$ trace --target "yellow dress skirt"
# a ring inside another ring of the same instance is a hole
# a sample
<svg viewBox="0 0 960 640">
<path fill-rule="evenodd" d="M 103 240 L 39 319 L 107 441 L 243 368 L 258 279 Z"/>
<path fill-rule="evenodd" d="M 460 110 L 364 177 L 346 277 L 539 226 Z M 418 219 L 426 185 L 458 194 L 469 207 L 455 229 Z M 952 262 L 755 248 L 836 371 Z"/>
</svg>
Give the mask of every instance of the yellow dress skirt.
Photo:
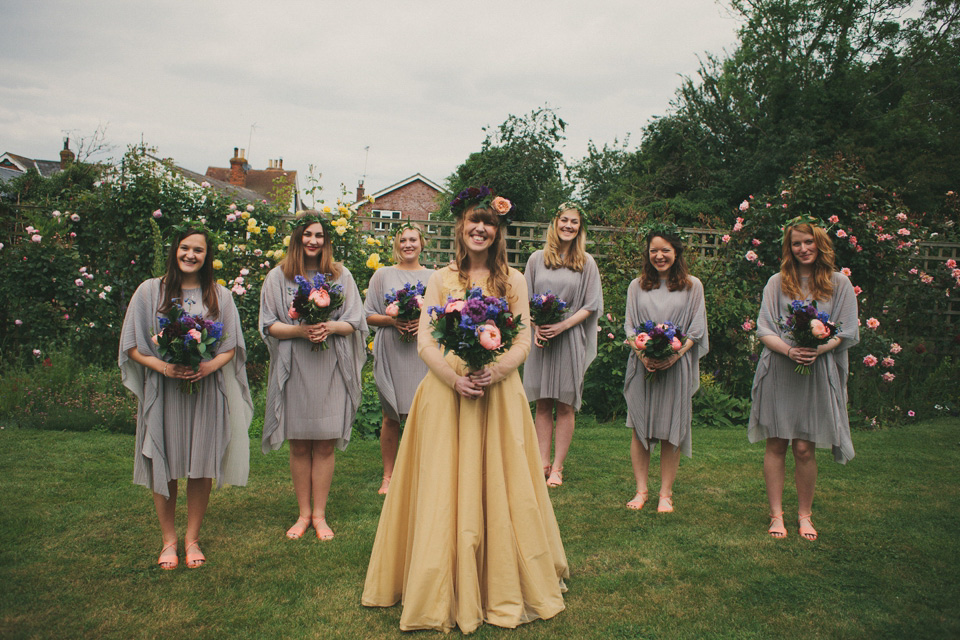
<svg viewBox="0 0 960 640">
<path fill-rule="evenodd" d="M 554 512 L 545 486 L 534 424 L 517 370 L 486 389 L 483 398 L 465 400 L 430 371 L 416 393 L 399 450 L 398 459 L 380 519 L 361 601 L 366 606 L 391 606 L 402 600 L 401 629 L 475 630 L 483 621 L 509 629 L 538 618 L 548 619 L 564 609 L 562 594 L 569 572 Z M 465 371 L 462 360 L 451 354 L 445 360 L 461 374 Z"/>
</svg>

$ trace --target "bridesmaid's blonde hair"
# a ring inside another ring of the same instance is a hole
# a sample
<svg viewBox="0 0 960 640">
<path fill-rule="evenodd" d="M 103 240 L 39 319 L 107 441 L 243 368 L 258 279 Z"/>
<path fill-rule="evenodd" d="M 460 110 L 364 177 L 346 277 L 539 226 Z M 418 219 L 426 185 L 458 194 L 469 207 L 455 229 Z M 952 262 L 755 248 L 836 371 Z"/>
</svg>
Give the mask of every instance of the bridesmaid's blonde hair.
<svg viewBox="0 0 960 640">
<path fill-rule="evenodd" d="M 577 272 L 582 272 L 586 261 L 586 232 L 582 213 L 573 203 L 564 203 L 560 208 L 552 223 L 548 228 L 544 250 L 544 264 L 548 269 L 567 268 Z M 561 214 L 571 211 L 576 212 L 580 224 L 577 235 L 571 243 L 570 250 L 563 255 L 560 254 L 560 243 L 558 227 Z"/>
</svg>

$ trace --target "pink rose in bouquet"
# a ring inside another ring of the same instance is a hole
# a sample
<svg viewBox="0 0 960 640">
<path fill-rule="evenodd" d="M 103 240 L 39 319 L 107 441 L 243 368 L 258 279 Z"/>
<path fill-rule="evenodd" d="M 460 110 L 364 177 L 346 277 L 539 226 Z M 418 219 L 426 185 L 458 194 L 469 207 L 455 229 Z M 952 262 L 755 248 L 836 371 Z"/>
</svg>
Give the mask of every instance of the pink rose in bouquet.
<svg viewBox="0 0 960 640">
<path fill-rule="evenodd" d="M 395 302 L 390 304 L 386 307 L 384 312 L 387 316 L 395 318 L 399 315 L 399 306 Z"/>
<path fill-rule="evenodd" d="M 324 308 L 330 305 L 330 295 L 325 290 L 317 288 L 319 289 L 313 289 L 308 296 L 308 300 L 318 307 Z"/>
<path fill-rule="evenodd" d="M 443 313 L 447 313 L 456 312 L 462 311 L 466 303 L 466 301 L 462 299 L 457 299 L 449 301 L 444 309 Z"/>
<path fill-rule="evenodd" d="M 477 333 L 480 344 L 484 349 L 491 350 L 499 349 L 502 343 L 502 338 L 500 330 L 492 320 L 488 320 L 485 324 L 477 327 Z"/>
</svg>

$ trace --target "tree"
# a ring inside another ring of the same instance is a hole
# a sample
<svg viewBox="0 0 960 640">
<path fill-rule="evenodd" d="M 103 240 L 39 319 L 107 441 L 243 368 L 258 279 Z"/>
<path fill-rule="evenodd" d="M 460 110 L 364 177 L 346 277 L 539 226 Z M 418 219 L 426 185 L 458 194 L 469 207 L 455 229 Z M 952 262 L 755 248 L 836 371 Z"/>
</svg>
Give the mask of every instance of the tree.
<svg viewBox="0 0 960 640">
<path fill-rule="evenodd" d="M 448 193 L 455 194 L 470 186 L 487 185 L 499 195 L 509 198 L 517 207 L 517 219 L 531 221 L 549 220 L 560 203 L 569 198 L 573 188 L 564 180 L 566 168 L 561 151 L 557 147 L 563 141 L 566 124 L 553 109 L 543 106 L 522 117 L 511 115 L 493 131 L 486 127 L 487 136 L 479 152 L 472 153 L 447 179 Z"/>
</svg>

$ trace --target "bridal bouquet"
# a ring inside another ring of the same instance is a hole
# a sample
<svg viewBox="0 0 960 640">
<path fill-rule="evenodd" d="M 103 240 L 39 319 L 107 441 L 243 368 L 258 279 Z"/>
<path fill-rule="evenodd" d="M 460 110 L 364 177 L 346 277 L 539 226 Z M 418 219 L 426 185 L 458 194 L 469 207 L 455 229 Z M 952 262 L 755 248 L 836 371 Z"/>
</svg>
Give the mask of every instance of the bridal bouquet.
<svg viewBox="0 0 960 640">
<path fill-rule="evenodd" d="M 298 321 L 302 324 L 312 325 L 328 321 L 333 311 L 341 307 L 344 302 L 342 285 L 328 283 L 326 275 L 316 274 L 311 281 L 302 276 L 294 276 L 298 289 L 288 313 L 289 318 Z M 311 351 L 328 350 L 329 345 L 325 341 L 320 343 L 313 343 Z"/>
<path fill-rule="evenodd" d="M 480 287 L 469 289 L 463 299 L 448 298 L 446 305 L 429 307 L 428 311 L 432 317 L 433 336 L 443 348 L 445 353 L 452 352 L 464 360 L 470 371 L 478 371 L 495 360 L 496 356 L 508 350 L 522 327 L 521 318 L 513 316 L 505 299 L 492 296 L 484 296 Z"/>
<path fill-rule="evenodd" d="M 167 313 L 158 317 L 160 332 L 151 337 L 162 359 L 170 364 L 189 366 L 196 372 L 201 362 L 213 356 L 220 341 L 224 336 L 222 323 L 208 320 L 198 315 L 188 315 L 179 304 L 174 304 Z M 183 392 L 189 394 L 195 393 L 199 383 L 180 379 L 180 387 Z"/>
<path fill-rule="evenodd" d="M 554 324 L 562 320 L 567 306 L 566 302 L 548 290 L 545 294 L 535 294 L 530 301 L 530 308 L 531 318 L 534 324 L 539 325 L 549 325 Z M 546 347 L 549 343 L 549 340 L 541 338 L 542 347 Z"/>
<path fill-rule="evenodd" d="M 806 304 L 800 300 L 794 300 L 786 308 L 787 314 L 786 318 L 782 317 L 777 320 L 777 324 L 784 332 L 798 347 L 807 348 L 815 348 L 820 345 L 824 344 L 840 332 L 839 326 L 829 321 L 829 314 L 818 311 L 816 301 Z M 809 366 L 798 364 L 795 370 L 799 375 L 810 375 Z"/>
<path fill-rule="evenodd" d="M 394 289 L 389 293 L 385 294 L 385 300 L 386 304 L 385 315 L 404 321 L 419 319 L 425 291 L 425 286 L 419 281 L 414 284 L 408 283 L 398 290 Z M 410 342 L 414 339 L 412 334 L 405 332 L 400 332 L 400 341 L 405 342 Z"/>
<path fill-rule="evenodd" d="M 648 320 L 635 327 L 635 337 L 627 339 L 626 343 L 642 352 L 650 359 L 661 360 L 673 355 L 680 350 L 686 337 L 683 331 L 670 322 L 662 323 L 656 323 Z M 645 380 L 652 381 L 656 379 L 656 372 L 648 371 L 645 375 Z"/>
</svg>

